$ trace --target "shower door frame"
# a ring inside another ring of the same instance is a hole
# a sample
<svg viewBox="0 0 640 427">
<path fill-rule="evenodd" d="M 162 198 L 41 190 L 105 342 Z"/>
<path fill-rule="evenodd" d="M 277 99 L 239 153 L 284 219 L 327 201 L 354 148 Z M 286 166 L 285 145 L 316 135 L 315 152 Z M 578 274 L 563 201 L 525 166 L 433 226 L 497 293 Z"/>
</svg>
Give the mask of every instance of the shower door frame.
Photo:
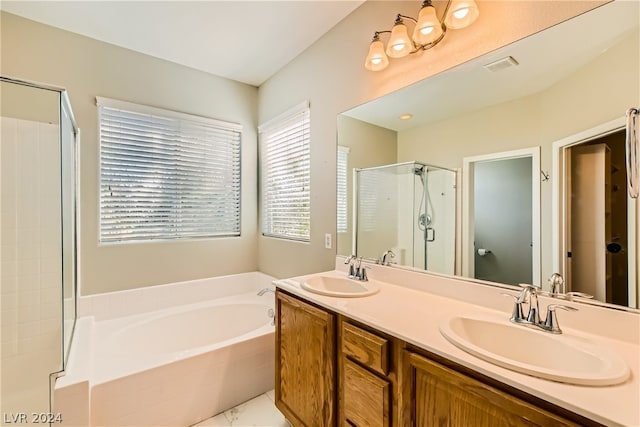
<svg viewBox="0 0 640 427">
<path fill-rule="evenodd" d="M 451 172 L 454 174 L 455 189 L 459 188 L 459 184 L 460 175 L 458 170 L 423 162 L 416 160 L 403 162 L 363 168 L 353 168 L 352 173 L 352 204 L 353 208 L 352 219 L 352 255 L 357 255 L 358 237 L 358 217 L 359 195 L 359 178 L 358 173 L 362 171 L 367 171 L 414 165 L 419 165 L 426 168 L 430 167 Z M 458 228 L 458 222 L 456 219 L 454 234 L 454 272 L 458 271 L 458 263 L 459 259 L 458 252 L 459 237 Z M 456 189 L 455 203 L 456 217 L 458 217 L 459 193 Z M 425 259 L 425 271 L 429 271 L 426 268 L 427 246 L 426 239 L 424 243 Z M 426 175 L 422 190 L 425 195 L 427 190 L 426 185 Z M 377 263 L 380 259 L 373 259 L 363 258 Z"/>
<path fill-rule="evenodd" d="M 74 135 L 72 151 L 73 173 L 71 177 L 73 184 L 73 191 L 71 198 L 73 205 L 71 211 L 73 216 L 71 224 L 72 230 L 72 237 L 71 244 L 73 267 L 72 275 L 73 281 L 72 287 L 73 295 L 73 321 L 70 327 L 68 344 L 65 338 L 65 312 L 64 289 L 64 274 L 61 270 L 62 292 L 62 341 L 61 370 L 50 373 L 49 378 L 49 403 L 50 411 L 53 412 L 53 391 L 56 379 L 65 373 L 72 344 L 77 321 L 77 308 L 79 268 L 78 220 L 79 216 L 79 153 L 80 133 L 66 88 L 53 85 L 0 75 L 0 82 L 13 84 L 59 93 L 58 107 L 59 127 L 58 135 L 59 147 L 61 153 L 60 168 L 61 178 L 61 186 L 63 181 L 62 170 L 63 128 L 62 124 L 63 108 L 66 113 Z M 60 202 L 61 216 L 61 239 L 64 239 L 64 221 L 62 193 L 65 189 L 61 188 L 61 198 Z M 64 255 L 64 247 L 60 261 L 63 265 Z"/>
</svg>

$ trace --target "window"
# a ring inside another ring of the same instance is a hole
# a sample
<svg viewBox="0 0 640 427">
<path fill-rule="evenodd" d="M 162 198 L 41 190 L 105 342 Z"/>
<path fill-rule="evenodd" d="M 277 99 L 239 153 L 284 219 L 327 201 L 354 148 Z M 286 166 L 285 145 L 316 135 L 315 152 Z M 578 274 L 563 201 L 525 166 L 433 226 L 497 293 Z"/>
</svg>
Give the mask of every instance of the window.
<svg viewBox="0 0 640 427">
<path fill-rule="evenodd" d="M 380 230 L 381 226 L 380 222 L 384 223 L 387 219 L 394 217 L 387 214 L 390 205 L 385 203 L 384 200 L 390 200 L 392 195 L 398 188 L 388 188 L 395 185 L 395 180 L 384 179 L 384 171 L 376 168 L 359 170 L 358 183 L 358 197 L 357 216 L 358 232 L 373 232 Z M 393 209 L 396 209 L 394 202 Z"/>
<path fill-rule="evenodd" d="M 259 127 L 262 154 L 261 158 L 262 174 L 261 186 L 262 202 L 262 234 L 268 236 L 310 242 L 310 115 L 308 101 Z"/>
<path fill-rule="evenodd" d="M 346 233 L 348 230 L 348 220 L 347 216 L 348 206 L 348 160 L 349 148 L 344 146 L 338 146 L 337 155 L 337 233 Z"/>
<path fill-rule="evenodd" d="M 100 149 L 100 242 L 105 243 L 229 236 L 240 236 L 240 159 L 241 125 L 103 98 L 97 98 L 99 115 Z"/>
</svg>

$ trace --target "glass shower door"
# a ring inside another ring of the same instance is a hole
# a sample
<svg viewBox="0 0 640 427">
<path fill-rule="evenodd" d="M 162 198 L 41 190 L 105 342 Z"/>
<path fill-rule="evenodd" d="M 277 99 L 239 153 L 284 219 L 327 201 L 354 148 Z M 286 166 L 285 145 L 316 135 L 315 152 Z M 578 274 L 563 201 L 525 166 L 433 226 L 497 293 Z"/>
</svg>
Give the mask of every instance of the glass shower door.
<svg viewBox="0 0 640 427">
<path fill-rule="evenodd" d="M 408 162 L 363 169 L 355 169 L 355 214 L 356 218 L 354 242 L 354 253 L 366 259 L 378 260 L 386 250 L 391 250 L 395 256 L 390 261 L 396 264 L 448 274 L 455 274 L 455 244 L 456 200 L 455 183 L 456 175 L 454 171 L 418 162 Z"/>
</svg>

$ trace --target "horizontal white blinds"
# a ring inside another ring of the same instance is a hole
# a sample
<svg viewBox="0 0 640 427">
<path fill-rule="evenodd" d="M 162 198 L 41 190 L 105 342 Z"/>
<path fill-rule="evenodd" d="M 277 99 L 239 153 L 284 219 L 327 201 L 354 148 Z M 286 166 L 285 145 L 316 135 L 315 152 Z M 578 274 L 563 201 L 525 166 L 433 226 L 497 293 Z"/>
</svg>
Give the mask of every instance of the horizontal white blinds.
<svg viewBox="0 0 640 427">
<path fill-rule="evenodd" d="M 240 235 L 240 151 L 241 133 L 237 125 L 224 126 L 216 121 L 208 122 L 199 118 L 189 119 L 183 114 L 173 118 L 170 111 L 165 118 L 154 109 L 152 114 L 99 105 L 100 139 L 100 242 L 113 242 L 192 238 Z"/>
<path fill-rule="evenodd" d="M 274 121 L 267 126 L 260 128 L 262 155 L 261 159 L 262 167 L 262 233 L 267 236 L 306 241 L 310 241 L 310 115 L 308 105 Z"/>
<path fill-rule="evenodd" d="M 392 197 L 385 197 L 381 198 L 380 196 L 387 194 L 386 189 L 389 185 L 387 183 L 392 181 L 395 185 L 395 180 L 384 180 L 383 172 L 378 169 L 362 170 L 358 171 L 358 188 L 357 192 L 358 196 L 357 216 L 358 232 L 373 232 L 380 229 L 381 225 L 379 222 L 385 223 L 389 216 L 385 215 L 388 208 L 385 204 L 385 198 L 390 199 Z"/>
<path fill-rule="evenodd" d="M 349 148 L 344 146 L 338 146 L 337 155 L 337 233 L 344 233 L 348 231 L 348 199 L 348 160 Z"/>
</svg>

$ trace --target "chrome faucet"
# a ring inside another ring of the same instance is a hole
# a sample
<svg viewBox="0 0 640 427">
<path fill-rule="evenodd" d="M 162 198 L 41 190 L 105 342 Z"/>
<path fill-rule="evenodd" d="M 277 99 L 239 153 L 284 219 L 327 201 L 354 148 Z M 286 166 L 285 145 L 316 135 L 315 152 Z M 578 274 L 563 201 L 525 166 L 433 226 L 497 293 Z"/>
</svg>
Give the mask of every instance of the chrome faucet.
<svg viewBox="0 0 640 427">
<path fill-rule="evenodd" d="M 356 257 L 355 255 L 351 255 L 346 259 L 345 264 L 349 264 L 348 278 L 361 281 L 369 281 L 366 273 L 367 265 L 363 266 L 362 263 L 363 257 Z M 357 260 L 357 267 L 354 265 Z"/>
<path fill-rule="evenodd" d="M 550 286 L 550 291 L 548 295 L 552 297 L 564 299 L 571 301 L 576 297 L 588 299 L 593 298 L 593 296 L 582 292 L 577 292 L 573 291 L 569 292 L 565 292 L 565 281 L 561 274 L 557 273 L 554 273 L 549 277 L 548 282 Z"/>
<path fill-rule="evenodd" d="M 265 288 L 261 290 L 256 294 L 259 296 L 263 296 L 265 293 L 270 292 L 274 293 L 275 295 L 275 291 L 273 289 L 269 288 Z"/>
<path fill-rule="evenodd" d="M 379 261 L 380 264 L 384 266 L 386 265 L 386 266 L 390 265 L 391 262 L 388 260 L 395 258 L 395 256 L 394 252 L 389 249 L 385 251 Z"/>
<path fill-rule="evenodd" d="M 529 296 L 529 310 L 527 316 L 527 323 L 538 325 L 542 323 L 540 318 L 539 309 L 538 295 L 536 287 L 532 286 L 527 288 Z"/>
<path fill-rule="evenodd" d="M 559 294 L 565 294 L 565 287 L 564 289 L 565 282 L 564 278 L 558 273 L 554 273 L 549 277 L 548 282 L 550 286 L 550 290 L 551 296 L 555 296 Z"/>
<path fill-rule="evenodd" d="M 509 294 L 503 294 L 514 298 L 514 306 L 510 320 L 512 323 L 536 327 L 548 332 L 561 335 L 562 331 L 559 326 L 556 313 L 556 309 L 562 309 L 568 311 L 577 311 L 577 309 L 572 307 L 558 304 L 550 304 L 547 308 L 547 312 L 544 322 L 540 317 L 539 313 L 538 292 L 539 288 L 531 285 L 521 284 L 522 290 L 517 297 Z M 522 305 L 528 302 L 529 308 L 527 315 L 525 317 Z"/>
<path fill-rule="evenodd" d="M 351 255 L 345 260 L 344 265 L 349 264 L 348 277 L 350 278 L 354 278 L 356 274 L 355 271 L 355 267 L 353 262 L 356 258 L 356 256 L 355 255 Z"/>
</svg>

